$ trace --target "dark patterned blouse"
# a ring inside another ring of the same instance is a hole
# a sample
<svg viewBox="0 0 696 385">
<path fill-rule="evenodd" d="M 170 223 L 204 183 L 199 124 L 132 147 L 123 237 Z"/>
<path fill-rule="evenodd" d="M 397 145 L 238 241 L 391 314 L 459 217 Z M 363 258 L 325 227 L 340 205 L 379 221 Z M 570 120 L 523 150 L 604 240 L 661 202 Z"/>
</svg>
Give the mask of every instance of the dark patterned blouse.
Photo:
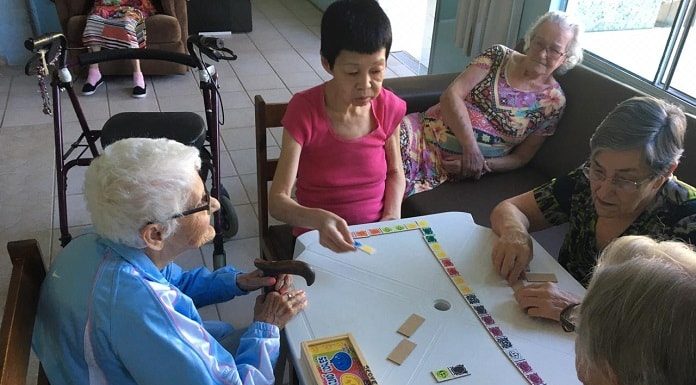
<svg viewBox="0 0 696 385">
<path fill-rule="evenodd" d="M 554 226 L 569 222 L 569 229 L 559 253 L 558 262 L 581 283 L 586 286 L 589 282 L 600 251 L 597 248 L 595 231 L 597 216 L 592 200 L 589 182 L 582 172 L 581 167 L 566 175 L 552 180 L 534 190 L 534 197 L 546 220 Z M 621 235 L 646 235 L 658 240 L 676 240 L 696 244 L 696 189 L 672 176 L 657 193 L 655 200 Z"/>
</svg>

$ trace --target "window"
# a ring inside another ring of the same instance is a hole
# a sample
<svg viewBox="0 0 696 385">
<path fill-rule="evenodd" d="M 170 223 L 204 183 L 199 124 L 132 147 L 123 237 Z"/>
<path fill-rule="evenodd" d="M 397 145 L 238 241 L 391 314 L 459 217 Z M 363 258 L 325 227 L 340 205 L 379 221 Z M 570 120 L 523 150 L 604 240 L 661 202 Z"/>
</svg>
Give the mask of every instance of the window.
<svg viewBox="0 0 696 385">
<path fill-rule="evenodd" d="M 587 55 L 589 65 L 595 62 L 603 69 L 609 66 L 641 82 L 645 85 L 649 84 L 693 107 L 696 106 L 696 38 L 694 28 L 696 21 L 696 0 L 566 0 L 566 11 L 573 14 L 584 23 L 586 33 L 583 42 Z"/>
</svg>

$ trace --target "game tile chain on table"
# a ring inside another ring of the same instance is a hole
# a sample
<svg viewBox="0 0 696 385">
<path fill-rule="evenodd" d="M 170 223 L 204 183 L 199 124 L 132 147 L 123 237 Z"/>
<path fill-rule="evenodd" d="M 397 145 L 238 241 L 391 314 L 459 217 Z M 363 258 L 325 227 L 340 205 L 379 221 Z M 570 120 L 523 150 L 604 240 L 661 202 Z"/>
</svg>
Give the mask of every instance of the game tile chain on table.
<svg viewBox="0 0 696 385">
<path fill-rule="evenodd" d="M 563 332 L 558 324 L 528 317 L 514 300 L 513 290 L 492 268 L 490 256 L 495 235 L 490 229 L 476 225 L 468 213 L 451 212 L 387 222 L 350 226 L 358 251 L 337 254 L 320 246 L 318 234 L 311 232 L 299 236 L 294 257 L 310 264 L 317 272 L 317 281 L 307 292 L 312 304 L 286 327 L 291 353 L 298 366 L 300 343 L 351 332 L 367 359 L 376 381 L 382 384 L 470 383 L 474 384 L 577 384 L 574 368 L 573 336 Z M 584 288 L 535 242 L 531 271 L 548 271 L 537 278 L 531 272 L 529 279 L 556 280 L 559 286 L 578 295 L 584 294 Z M 300 378 L 309 381 L 306 370 L 299 369 Z"/>
<path fill-rule="evenodd" d="M 538 373 L 533 369 L 531 365 L 513 345 L 509 338 L 505 335 L 471 288 L 460 274 L 437 240 L 434 231 L 426 220 L 419 220 L 414 222 L 406 222 L 392 226 L 386 226 L 353 232 L 351 234 L 354 239 L 364 238 L 397 232 L 414 230 L 419 229 L 429 248 L 460 293 L 477 316 L 490 335 L 506 356 L 515 366 L 531 385 L 541 385 L 545 383 Z M 361 244 L 358 248 L 368 247 L 373 250 L 369 245 Z M 368 251 L 369 255 L 373 253 Z"/>
</svg>

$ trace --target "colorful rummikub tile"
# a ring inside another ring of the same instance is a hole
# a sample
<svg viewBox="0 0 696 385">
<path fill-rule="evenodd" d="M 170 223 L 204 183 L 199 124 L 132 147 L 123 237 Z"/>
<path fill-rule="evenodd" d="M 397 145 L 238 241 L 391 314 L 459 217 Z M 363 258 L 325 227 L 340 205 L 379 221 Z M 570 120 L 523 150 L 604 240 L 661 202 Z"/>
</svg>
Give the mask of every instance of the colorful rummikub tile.
<svg viewBox="0 0 696 385">
<path fill-rule="evenodd" d="M 381 235 L 382 233 L 381 229 L 377 228 L 372 228 L 367 230 L 369 234 L 373 236 L 377 235 Z"/>
<path fill-rule="evenodd" d="M 525 360 L 523 360 L 521 361 L 515 362 L 515 364 L 519 369 L 521 372 L 526 374 L 531 372 L 534 370 L 533 369 L 529 363 Z"/>
<path fill-rule="evenodd" d="M 452 276 L 451 279 L 457 286 L 462 285 L 466 285 L 466 282 L 464 278 L 460 276 Z"/>
<path fill-rule="evenodd" d="M 492 336 L 497 337 L 502 336 L 503 334 L 502 330 L 498 327 L 496 326 L 492 327 L 487 328 L 489 332 Z"/>
<path fill-rule="evenodd" d="M 429 227 L 424 227 L 426 228 L 421 228 L 422 233 L 425 235 L 432 235 L 434 234 L 433 230 Z"/>
<path fill-rule="evenodd" d="M 406 223 L 405 227 L 409 230 L 417 229 L 418 227 L 419 226 L 415 223 L 411 222 L 410 223 Z"/>
<path fill-rule="evenodd" d="M 446 270 L 448 274 L 448 275 L 452 276 L 456 276 L 461 275 L 455 267 L 447 267 Z"/>
<path fill-rule="evenodd" d="M 426 241 L 426 242 L 430 243 L 434 243 L 438 241 L 437 240 L 434 235 L 428 235 L 424 237 Z"/>
<path fill-rule="evenodd" d="M 440 263 L 445 267 L 452 267 L 454 266 L 451 260 L 452 259 L 446 258 L 442 258 L 444 259 L 440 259 Z"/>
<path fill-rule="evenodd" d="M 494 319 L 489 315 L 488 315 L 480 318 L 482 322 L 486 325 L 494 325 L 495 323 Z"/>
<path fill-rule="evenodd" d="M 520 352 L 516 349 L 512 348 L 513 349 L 504 349 L 505 352 L 511 361 L 515 362 L 523 360 L 524 360 L 524 358 Z"/>
<path fill-rule="evenodd" d="M 438 243 L 432 243 L 428 245 L 430 247 L 432 251 L 437 252 L 443 251 L 442 250 L 442 248 L 440 244 Z"/>
<path fill-rule="evenodd" d="M 472 305 L 481 303 L 480 302 L 480 301 L 476 295 L 474 294 L 469 294 L 471 295 L 467 295 L 466 298 L 467 302 Z"/>
<path fill-rule="evenodd" d="M 392 227 L 388 226 L 385 226 L 380 228 L 382 232 L 386 234 L 386 233 L 390 233 L 394 232 L 394 229 Z"/>
<path fill-rule="evenodd" d="M 496 341 L 499 345 L 500 347 L 504 349 L 508 349 L 512 347 L 512 344 L 507 337 L 503 336 L 499 336 L 501 337 L 495 337 Z"/>
<path fill-rule="evenodd" d="M 363 230 L 361 230 L 351 233 L 352 237 L 355 238 L 364 238 L 369 236 L 369 234 L 367 231 Z"/>
<path fill-rule="evenodd" d="M 444 259 L 448 258 L 447 254 L 443 251 L 437 251 L 436 253 L 436 257 L 439 259 Z"/>
<path fill-rule="evenodd" d="M 359 248 L 359 249 L 371 255 L 375 253 L 376 253 L 376 249 L 368 245 L 363 244 L 357 247 Z"/>
<path fill-rule="evenodd" d="M 533 373 L 530 373 L 525 376 L 531 384 L 536 385 L 541 385 L 545 384 L 543 380 L 541 378 L 536 372 L 531 372 Z"/>
<path fill-rule="evenodd" d="M 483 315 L 488 313 L 486 308 L 482 305 L 473 305 L 472 307 L 476 312 L 479 316 Z"/>
<path fill-rule="evenodd" d="M 437 382 L 441 382 L 461 377 L 471 375 L 463 364 L 458 365 L 452 366 L 432 371 L 431 373 Z"/>
<path fill-rule="evenodd" d="M 415 223 L 419 224 L 417 225 L 422 228 L 429 227 L 429 223 L 425 220 L 419 220 Z"/>
<path fill-rule="evenodd" d="M 394 226 L 395 231 L 399 232 L 407 230 L 406 226 L 405 226 L 401 224 L 398 224 Z"/>
<path fill-rule="evenodd" d="M 457 289 L 459 290 L 461 294 L 465 295 L 473 293 L 473 289 L 467 285 L 466 284 L 464 285 L 457 285 Z"/>
<path fill-rule="evenodd" d="M 356 240 L 354 240 L 354 245 L 357 249 L 358 248 L 362 246 L 362 243 Z"/>
</svg>

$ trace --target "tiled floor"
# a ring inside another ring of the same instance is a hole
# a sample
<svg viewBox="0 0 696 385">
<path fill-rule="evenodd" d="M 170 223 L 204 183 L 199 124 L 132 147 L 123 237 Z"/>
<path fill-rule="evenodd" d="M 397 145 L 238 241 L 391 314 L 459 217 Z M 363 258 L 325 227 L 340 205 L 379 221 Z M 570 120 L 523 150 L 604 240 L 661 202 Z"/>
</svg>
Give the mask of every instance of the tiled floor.
<svg viewBox="0 0 696 385">
<path fill-rule="evenodd" d="M 238 61 L 216 64 L 221 80 L 221 95 L 226 114 L 222 134 L 224 145 L 221 155 L 223 182 L 230 194 L 240 221 L 239 234 L 225 244 L 228 262 L 243 269 L 252 269 L 252 259 L 258 255 L 256 204 L 253 96 L 259 94 L 271 102 L 287 102 L 293 93 L 313 86 L 330 77 L 321 67 L 319 52 L 319 29 L 321 13 L 306 0 L 253 0 L 253 32 L 223 37 L 227 44 L 239 57 Z M 11 240 L 37 238 L 47 259 L 59 252 L 57 206 L 55 196 L 53 129 L 50 117 L 42 114 L 36 79 L 24 76 L 20 67 L 0 67 L 0 246 L 0 299 L 3 309 L 11 267 L 4 244 Z M 193 74 L 148 78 L 148 97 L 142 100 L 132 99 L 129 95 L 131 83 L 129 78 L 108 78 L 106 87 L 99 89 L 95 95 L 79 99 L 93 128 L 100 128 L 108 117 L 122 111 L 203 111 L 202 99 L 198 94 Z M 89 229 L 90 219 L 84 205 L 81 189 L 84 169 L 74 167 L 69 174 L 68 192 L 69 222 L 74 236 Z M 253 295 L 201 310 L 203 317 L 210 319 L 220 318 L 238 327 L 249 324 L 252 314 Z M 177 262 L 188 268 L 204 265 L 211 266 L 211 247 L 207 247 L 180 257 Z M 75 115 L 68 107 L 64 113 L 65 131 L 68 138 L 77 137 L 70 134 L 80 130 Z M 389 77 L 414 75 L 392 56 L 387 73 Z M 270 154 L 279 153 L 280 131 L 272 130 L 269 138 Z"/>
</svg>

